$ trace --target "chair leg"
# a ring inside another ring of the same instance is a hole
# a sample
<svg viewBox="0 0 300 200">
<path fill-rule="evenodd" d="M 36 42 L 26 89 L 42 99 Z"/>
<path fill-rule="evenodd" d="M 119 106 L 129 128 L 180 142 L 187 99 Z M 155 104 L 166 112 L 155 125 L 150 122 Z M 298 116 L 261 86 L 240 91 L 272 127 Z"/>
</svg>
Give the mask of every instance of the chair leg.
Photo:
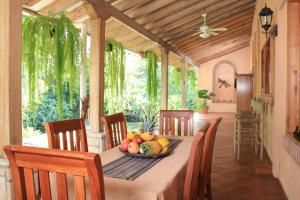
<svg viewBox="0 0 300 200">
<path fill-rule="evenodd" d="M 238 153 L 237 151 L 238 156 L 238 160 L 240 160 L 240 155 L 241 141 L 241 135 L 239 130 L 238 135 L 238 140 L 237 149 Z"/>
<path fill-rule="evenodd" d="M 260 160 L 264 159 L 263 158 L 263 150 L 264 152 L 263 145 L 263 140 L 261 140 L 260 149 Z"/>
</svg>

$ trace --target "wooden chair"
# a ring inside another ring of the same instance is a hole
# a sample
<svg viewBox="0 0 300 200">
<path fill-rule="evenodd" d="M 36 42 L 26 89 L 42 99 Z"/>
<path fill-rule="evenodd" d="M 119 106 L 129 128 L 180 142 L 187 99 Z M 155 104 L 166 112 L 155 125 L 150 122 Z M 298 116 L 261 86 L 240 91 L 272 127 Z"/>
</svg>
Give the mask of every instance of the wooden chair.
<svg viewBox="0 0 300 200">
<path fill-rule="evenodd" d="M 117 113 L 115 114 L 101 117 L 101 121 L 103 122 L 105 131 L 106 133 L 107 148 L 110 149 L 121 144 L 122 140 L 126 138 L 127 132 L 126 122 L 124 113 Z"/>
<path fill-rule="evenodd" d="M 52 199 L 54 191 L 51 195 L 51 189 L 57 190 L 57 199 L 68 199 L 69 195 L 66 175 L 74 175 L 74 190 L 76 199 L 86 199 L 85 177 L 89 177 L 90 198 L 96 200 L 105 200 L 104 187 L 104 183 L 102 171 L 102 167 L 100 157 L 98 154 L 83 152 L 76 152 L 54 149 L 49 149 L 14 145 L 12 146 L 6 146 L 3 148 L 9 161 L 12 175 L 14 190 L 14 199 L 36 199 L 35 182 L 33 174 L 33 170 L 38 170 L 39 176 L 39 180 L 41 187 L 41 198 L 44 200 Z M 56 181 L 50 181 L 54 175 L 55 172 Z M 55 183 L 57 187 L 52 187 Z"/>
<path fill-rule="evenodd" d="M 194 111 L 192 110 L 161 110 L 160 113 L 160 134 L 167 135 L 176 135 L 175 133 L 177 130 L 177 135 L 180 136 L 193 136 L 193 115 Z M 182 124 L 184 129 L 183 130 L 183 134 L 182 131 Z M 175 124 L 177 120 L 177 127 Z"/>
<path fill-rule="evenodd" d="M 46 122 L 44 125 L 48 138 L 48 144 L 49 148 L 55 149 L 59 149 L 75 151 L 88 152 L 87 136 L 86 135 L 85 123 L 84 119 L 80 118 L 81 119 L 73 119 L 61 121 L 51 122 Z M 68 145 L 68 141 L 69 139 L 69 143 Z M 74 136 L 75 133 L 75 138 Z"/>
<path fill-rule="evenodd" d="M 215 139 L 217 131 L 218 126 L 223 118 L 219 118 L 215 121 L 210 122 L 210 125 L 206 133 L 205 132 L 205 137 L 204 141 L 202 158 L 203 162 L 201 164 L 201 173 L 199 179 L 199 188 L 198 192 L 199 196 L 200 199 L 204 199 L 206 197 L 204 195 L 206 190 L 207 199 L 212 200 L 211 178 L 211 171 L 213 152 Z"/>
<path fill-rule="evenodd" d="M 202 154 L 204 138 L 204 134 L 203 133 L 199 133 L 194 137 L 191 149 L 187 166 L 187 170 L 185 178 L 183 199 L 186 200 L 196 200 L 197 198 L 197 193 L 199 186 L 198 187 L 199 182 L 199 178 L 197 177 L 201 176 L 200 171 L 202 159 Z"/>
</svg>

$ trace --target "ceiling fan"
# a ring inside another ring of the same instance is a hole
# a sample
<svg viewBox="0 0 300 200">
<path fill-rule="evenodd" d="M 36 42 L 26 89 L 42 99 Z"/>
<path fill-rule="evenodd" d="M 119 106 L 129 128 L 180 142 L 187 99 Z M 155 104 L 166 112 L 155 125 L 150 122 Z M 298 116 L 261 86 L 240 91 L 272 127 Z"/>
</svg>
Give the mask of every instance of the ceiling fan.
<svg viewBox="0 0 300 200">
<path fill-rule="evenodd" d="M 216 36 L 220 34 L 216 32 L 223 32 L 229 30 L 226 28 L 211 28 L 208 26 L 206 21 L 207 13 L 203 13 L 202 16 L 204 19 L 204 21 L 203 25 L 199 27 L 200 28 L 196 30 L 192 30 L 198 32 L 200 37 L 205 39 L 210 37 L 211 35 Z"/>
</svg>

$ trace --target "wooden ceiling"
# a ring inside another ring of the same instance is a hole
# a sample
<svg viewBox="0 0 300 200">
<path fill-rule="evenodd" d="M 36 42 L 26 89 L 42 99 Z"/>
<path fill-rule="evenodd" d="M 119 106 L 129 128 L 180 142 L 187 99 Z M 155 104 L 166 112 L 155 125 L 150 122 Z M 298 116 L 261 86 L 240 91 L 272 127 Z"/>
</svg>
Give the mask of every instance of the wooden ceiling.
<svg viewBox="0 0 300 200">
<path fill-rule="evenodd" d="M 173 65 L 178 66 L 182 66 L 183 60 L 193 65 L 198 65 L 202 63 L 245 47 L 249 45 L 253 18 L 256 0 L 105 0 L 106 6 L 104 10 L 108 10 L 112 16 L 107 20 L 106 31 L 106 38 L 112 38 L 123 43 L 124 46 L 132 51 L 139 52 L 151 49 L 160 56 L 160 45 L 170 50 L 169 62 Z M 99 2 L 103 0 L 23 0 L 24 4 L 23 6 L 24 10 L 36 14 L 43 15 L 47 15 L 49 11 L 56 12 L 65 11 L 67 16 L 76 23 L 88 22 L 91 17 L 87 12 L 86 6 L 93 2 Z M 207 22 L 210 27 L 225 27 L 229 30 L 220 34 L 206 39 L 200 38 L 198 34 L 187 30 L 199 28 L 203 23 L 202 13 L 208 13 Z"/>
</svg>

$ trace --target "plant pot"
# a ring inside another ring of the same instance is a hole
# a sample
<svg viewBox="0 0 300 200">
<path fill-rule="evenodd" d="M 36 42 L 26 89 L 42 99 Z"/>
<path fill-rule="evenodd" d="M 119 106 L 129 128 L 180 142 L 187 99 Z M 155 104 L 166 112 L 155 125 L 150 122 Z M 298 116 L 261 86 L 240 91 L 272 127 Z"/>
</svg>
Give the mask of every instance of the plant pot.
<svg viewBox="0 0 300 200">
<path fill-rule="evenodd" d="M 208 114 L 208 107 L 205 108 L 199 112 L 202 114 Z"/>
</svg>

